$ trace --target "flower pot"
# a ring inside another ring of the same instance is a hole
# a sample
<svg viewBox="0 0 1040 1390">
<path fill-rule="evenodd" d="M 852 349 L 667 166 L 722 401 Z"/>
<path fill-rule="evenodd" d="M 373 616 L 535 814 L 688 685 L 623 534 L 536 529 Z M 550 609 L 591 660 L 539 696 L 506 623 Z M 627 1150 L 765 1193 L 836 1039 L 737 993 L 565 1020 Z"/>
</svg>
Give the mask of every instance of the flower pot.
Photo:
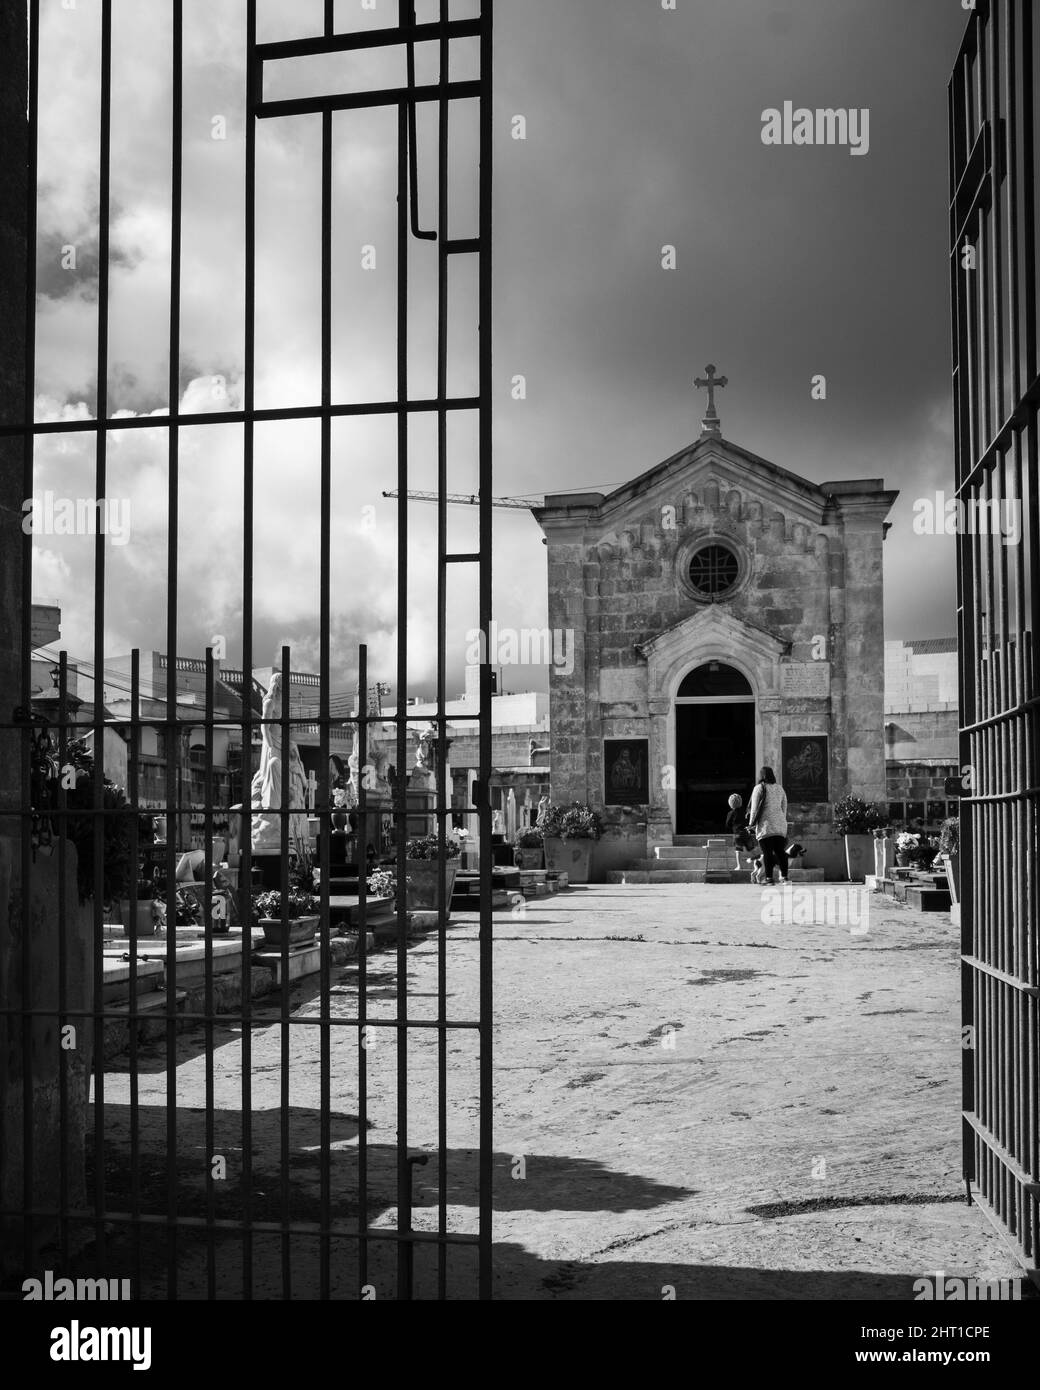
<svg viewBox="0 0 1040 1390">
<path fill-rule="evenodd" d="M 539 870 L 543 867 L 544 853 L 541 847 L 534 849 L 520 849 L 516 850 L 517 866 L 523 870 Z"/>
<path fill-rule="evenodd" d="M 139 937 L 156 935 L 158 925 L 152 910 L 152 900 L 138 900 L 136 911 L 136 935 Z M 124 935 L 131 936 L 130 904 L 128 899 L 121 902 L 121 913 Z"/>
<path fill-rule="evenodd" d="M 408 860 L 406 870 L 407 879 L 406 908 L 412 911 L 438 911 L 439 866 L 437 860 Z M 446 908 L 450 908 L 455 879 L 459 868 L 459 859 L 446 861 L 444 869 L 444 901 Z"/>
<path fill-rule="evenodd" d="M 911 857 L 909 853 L 904 851 L 897 851 L 895 858 L 896 865 L 901 868 L 909 867 L 911 863 Z"/>
<path fill-rule="evenodd" d="M 849 882 L 864 882 L 867 873 L 871 871 L 874 859 L 874 838 L 871 834 L 845 835 L 846 862 Z"/>
<path fill-rule="evenodd" d="M 545 868 L 550 871 L 568 874 L 570 884 L 587 884 L 589 880 L 593 841 L 589 839 L 571 839 L 565 840 L 554 837 L 546 837 L 544 844 Z"/>
<path fill-rule="evenodd" d="M 289 945 L 313 941 L 319 921 L 319 915 L 309 915 L 303 917 L 290 919 L 287 925 Z M 263 929 L 265 941 L 280 947 L 285 939 L 286 926 L 280 919 L 260 918 L 260 925 Z"/>
</svg>

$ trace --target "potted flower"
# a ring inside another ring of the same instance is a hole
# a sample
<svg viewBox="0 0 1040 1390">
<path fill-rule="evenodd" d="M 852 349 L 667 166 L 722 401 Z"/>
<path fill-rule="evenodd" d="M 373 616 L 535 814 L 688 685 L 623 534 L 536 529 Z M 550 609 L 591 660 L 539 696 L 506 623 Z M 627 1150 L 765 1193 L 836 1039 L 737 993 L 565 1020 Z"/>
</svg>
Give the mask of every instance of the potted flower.
<svg viewBox="0 0 1040 1390">
<path fill-rule="evenodd" d="M 950 817 L 944 821 L 941 827 L 938 848 L 939 856 L 943 861 L 951 896 L 951 902 L 959 904 L 959 817 Z"/>
<path fill-rule="evenodd" d="M 458 840 L 451 837 L 443 839 L 437 835 L 429 835 L 409 841 L 406 846 L 406 857 L 409 862 L 406 890 L 407 910 L 436 911 L 439 906 L 439 888 L 443 884 L 443 900 L 446 906 L 450 906 L 456 876 L 459 870 L 461 849 Z M 440 862 L 442 844 L 444 851 L 443 875 Z"/>
<path fill-rule="evenodd" d="M 896 864 L 900 867 L 906 868 L 911 866 L 918 851 L 920 839 L 919 835 L 904 831 L 897 836 L 896 843 Z"/>
<path fill-rule="evenodd" d="M 395 899 L 397 891 L 397 882 L 396 873 L 385 867 L 374 870 L 367 878 L 368 891 L 373 899 Z"/>
<path fill-rule="evenodd" d="M 314 912 L 315 900 L 310 894 L 293 887 L 286 896 L 284 912 L 288 921 L 283 922 L 283 900 L 280 890 L 268 890 L 258 895 L 254 901 L 254 908 L 266 941 L 281 947 L 287 931 L 289 945 L 313 940 L 320 917 Z"/>
<path fill-rule="evenodd" d="M 523 870 L 538 870 L 542 868 L 544 855 L 543 848 L 544 832 L 536 826 L 527 826 L 518 831 L 513 841 L 515 863 Z"/>
<path fill-rule="evenodd" d="M 587 804 L 575 802 L 568 808 L 551 803 L 543 808 L 539 815 L 538 825 L 543 835 L 545 863 L 547 870 L 558 873 L 567 873 L 570 883 L 589 883 L 592 844 L 601 837 L 602 825 L 599 815 Z"/>
<path fill-rule="evenodd" d="M 894 843 L 891 829 L 887 827 L 880 827 L 873 830 L 875 877 L 879 880 L 887 877 L 894 862 Z"/>
<path fill-rule="evenodd" d="M 884 826 L 885 818 L 878 807 L 855 796 L 848 796 L 835 803 L 833 809 L 833 821 L 838 834 L 844 836 L 847 868 L 850 882 L 863 881 L 873 856 L 873 831 Z"/>
</svg>

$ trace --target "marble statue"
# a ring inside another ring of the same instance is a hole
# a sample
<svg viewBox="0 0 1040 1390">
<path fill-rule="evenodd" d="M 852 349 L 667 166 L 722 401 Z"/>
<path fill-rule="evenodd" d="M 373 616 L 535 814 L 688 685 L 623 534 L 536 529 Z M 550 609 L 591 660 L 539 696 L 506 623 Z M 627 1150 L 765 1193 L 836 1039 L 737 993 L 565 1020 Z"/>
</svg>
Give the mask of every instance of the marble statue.
<svg viewBox="0 0 1040 1390">
<path fill-rule="evenodd" d="M 279 719 L 282 713 L 281 674 L 276 673 L 264 698 L 262 709 L 262 748 L 259 766 L 251 785 L 251 806 L 253 811 L 251 845 L 253 854 L 269 855 L 282 853 L 281 818 L 278 813 L 283 806 L 283 734 L 277 724 L 266 722 Z M 291 739 L 288 743 L 288 807 L 304 813 L 289 816 L 289 846 L 307 842 L 308 825 L 305 812 L 307 801 L 307 780 L 297 746 Z"/>
<path fill-rule="evenodd" d="M 390 756 L 384 752 L 377 752 L 369 758 L 364 770 L 364 790 L 368 795 L 369 807 L 393 799 L 389 778 Z M 348 759 L 347 804 L 352 811 L 360 805 L 360 792 L 362 788 L 360 761 L 360 732 L 355 728 L 352 751 Z"/>
<path fill-rule="evenodd" d="M 432 721 L 428 726 L 417 735 L 418 744 L 416 752 L 416 767 L 425 772 L 433 772 L 433 748 L 437 735 L 437 727 Z"/>
</svg>

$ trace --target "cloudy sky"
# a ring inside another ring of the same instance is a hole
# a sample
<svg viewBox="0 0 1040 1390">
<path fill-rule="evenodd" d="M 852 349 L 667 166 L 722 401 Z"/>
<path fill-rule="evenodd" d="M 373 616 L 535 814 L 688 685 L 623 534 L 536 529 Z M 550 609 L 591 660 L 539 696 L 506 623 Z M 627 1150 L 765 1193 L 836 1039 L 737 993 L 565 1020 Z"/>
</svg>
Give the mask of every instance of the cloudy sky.
<svg viewBox="0 0 1040 1390">
<path fill-rule="evenodd" d="M 711 360 L 731 381 L 719 402 L 725 437 L 813 481 L 876 476 L 901 492 L 886 549 L 886 624 L 890 638 L 954 633 L 953 540 L 912 534 L 913 501 L 952 486 L 946 231 L 946 82 L 967 17 L 958 0 L 678 0 L 670 11 L 657 0 L 499 0 L 496 9 L 495 493 L 510 496 L 619 485 L 696 439 L 704 403 L 692 383 Z M 180 409 L 218 413 L 240 402 L 243 355 L 243 0 L 185 0 L 184 202 Z M 38 418 L 84 420 L 96 412 L 99 0 L 42 0 Z M 109 413 L 162 416 L 167 411 L 170 223 L 170 6 L 166 0 L 114 0 Z M 395 396 L 395 117 L 380 112 L 338 114 L 335 123 L 334 397 L 344 402 Z M 257 405 L 313 405 L 318 400 L 319 118 L 259 123 Z M 379 494 L 396 485 L 394 422 L 337 422 L 333 436 L 333 665 L 338 686 L 352 683 L 358 641 L 369 642 L 374 677 L 393 679 L 396 632 L 396 508 Z M 314 423 L 258 425 L 254 655 L 260 666 L 288 642 L 296 667 L 313 668 L 318 660 L 318 429 Z M 223 635 L 231 663 L 241 655 L 242 430 L 231 423 L 181 431 L 178 652 L 192 656 Z M 106 653 L 165 647 L 167 453 L 164 429 L 136 429 L 110 435 L 108 495 L 131 500 L 130 541 L 108 547 Z M 541 627 L 546 616 L 545 553 L 539 528 L 526 512 L 495 513 L 496 614 L 501 625 Z M 34 596 L 62 605 L 64 647 L 85 658 L 93 646 L 92 542 L 88 537 L 37 536 Z M 411 693 L 431 693 L 435 667 L 435 508 L 413 504 L 408 640 Z M 869 110 L 869 152 L 762 144 L 763 111 L 793 104 Z M 435 380 L 435 256 L 413 242 L 412 391 L 432 393 Z M 94 436 L 68 433 L 40 441 L 36 493 L 93 494 Z M 466 395 L 475 385 L 475 286 L 461 257 L 452 287 L 450 390 Z M 454 130 L 451 235 L 474 230 L 474 121 L 462 114 Z M 261 39 L 303 37 L 320 31 L 321 0 L 260 1 Z M 450 689 L 460 682 L 475 596 L 459 568 L 449 596 Z M 357 83 L 358 71 L 341 61 L 271 74 L 273 96 Z M 452 418 L 450 487 L 463 492 L 476 483 L 473 422 Z M 395 0 L 339 0 L 336 25 L 342 30 L 396 22 Z M 420 219 L 431 222 L 435 189 L 433 108 L 420 119 Z M 413 487 L 432 487 L 435 439 L 429 420 L 413 425 Z M 451 545 L 471 548 L 475 512 L 451 510 Z M 513 673 L 509 688 L 545 686 L 539 672 Z M 514 375 L 527 377 L 527 400 L 511 399 Z M 811 399 L 815 375 L 827 377 L 827 401 Z M 676 269 L 662 270 L 662 246 L 676 247 Z M 418 0 L 419 20 L 435 18 L 434 0 Z M 514 116 L 524 115 L 527 140 L 512 139 Z M 375 248 L 375 269 L 363 268 L 363 247 Z"/>
</svg>

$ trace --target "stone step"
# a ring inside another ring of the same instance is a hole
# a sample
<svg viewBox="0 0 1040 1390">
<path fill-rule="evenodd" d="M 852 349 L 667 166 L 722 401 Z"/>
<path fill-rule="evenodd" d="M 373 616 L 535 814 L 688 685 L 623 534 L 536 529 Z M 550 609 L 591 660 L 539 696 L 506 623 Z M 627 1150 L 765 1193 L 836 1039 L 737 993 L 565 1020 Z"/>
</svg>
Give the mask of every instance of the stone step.
<svg viewBox="0 0 1040 1390">
<path fill-rule="evenodd" d="M 630 861 L 625 867 L 628 869 L 651 873 L 676 870 L 725 874 L 735 871 L 734 856 L 728 850 L 725 854 L 709 855 L 692 853 L 679 857 L 671 857 L 667 859 L 643 859 Z"/>
<path fill-rule="evenodd" d="M 913 876 L 911 882 L 914 884 L 948 891 L 948 881 L 945 873 L 934 873 L 930 871 L 920 871 Z"/>
<path fill-rule="evenodd" d="M 672 845 L 674 846 L 656 846 L 655 851 L 655 857 L 660 860 L 667 860 L 688 857 L 692 854 L 699 853 L 702 858 L 708 854 L 707 846 Z"/>
<path fill-rule="evenodd" d="M 662 871 L 650 872 L 643 870 L 608 871 L 607 880 L 608 884 L 623 885 L 688 884 L 705 883 L 705 873 L 694 871 Z"/>
<path fill-rule="evenodd" d="M 938 911 L 949 912 L 951 905 L 951 897 L 948 890 L 915 885 L 911 884 L 906 890 L 906 900 L 907 904 L 921 911 L 930 912 Z"/>
</svg>

